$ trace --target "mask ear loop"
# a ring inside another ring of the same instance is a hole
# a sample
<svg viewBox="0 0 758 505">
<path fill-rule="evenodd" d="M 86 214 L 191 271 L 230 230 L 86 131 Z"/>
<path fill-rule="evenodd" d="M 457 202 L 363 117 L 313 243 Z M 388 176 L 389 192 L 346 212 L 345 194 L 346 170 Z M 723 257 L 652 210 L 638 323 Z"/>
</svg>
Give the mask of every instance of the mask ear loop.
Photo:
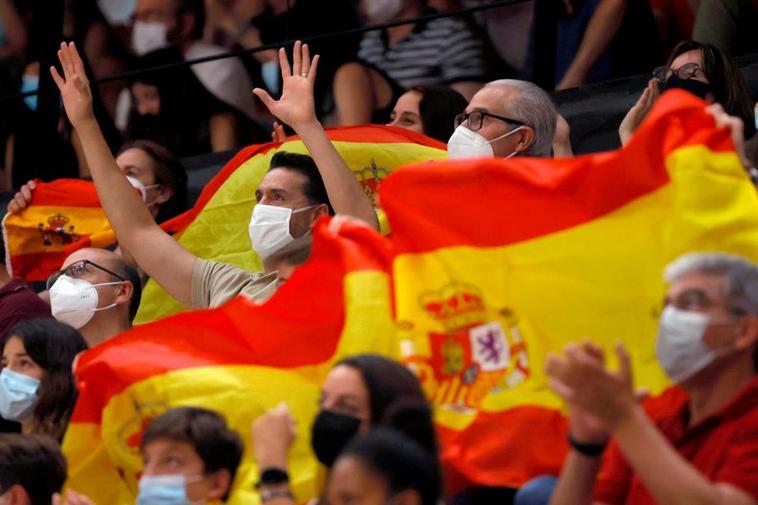
<svg viewBox="0 0 758 505">
<path fill-rule="evenodd" d="M 494 139 L 487 141 L 487 144 L 492 145 L 493 143 L 503 139 L 523 129 L 525 127 L 522 125 Z M 503 159 L 508 159 L 514 156 L 521 151 L 515 150 L 510 154 Z"/>
<path fill-rule="evenodd" d="M 100 286 L 105 286 L 123 284 L 130 281 L 125 280 L 123 281 L 117 281 L 105 283 L 92 284 L 92 286 L 96 288 Z M 93 312 L 97 312 L 107 310 L 115 307 L 119 303 L 115 302 L 111 304 L 104 307 L 97 307 L 93 309 L 92 308 Z M 98 297 L 99 299 L 99 294 Z"/>
</svg>

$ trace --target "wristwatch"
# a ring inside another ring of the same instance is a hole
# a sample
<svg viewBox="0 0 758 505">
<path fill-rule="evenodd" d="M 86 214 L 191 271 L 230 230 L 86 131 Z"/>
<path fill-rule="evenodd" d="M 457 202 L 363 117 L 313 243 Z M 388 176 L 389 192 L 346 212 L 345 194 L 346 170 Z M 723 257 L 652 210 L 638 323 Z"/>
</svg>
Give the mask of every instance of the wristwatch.
<svg viewBox="0 0 758 505">
<path fill-rule="evenodd" d="M 285 470 L 278 468 L 266 468 L 261 472 L 259 480 L 255 485 L 256 489 L 260 489 L 263 486 L 274 486 L 284 484 L 289 482 L 289 475 Z"/>
</svg>

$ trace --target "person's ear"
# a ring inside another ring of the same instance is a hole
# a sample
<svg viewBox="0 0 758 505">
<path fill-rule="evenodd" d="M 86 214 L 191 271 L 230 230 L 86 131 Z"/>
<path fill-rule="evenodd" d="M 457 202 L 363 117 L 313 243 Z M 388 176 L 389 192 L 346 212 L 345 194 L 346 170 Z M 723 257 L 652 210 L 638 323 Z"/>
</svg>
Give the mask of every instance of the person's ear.
<svg viewBox="0 0 758 505">
<path fill-rule="evenodd" d="M 325 204 L 321 204 L 315 209 L 314 218 L 314 222 L 320 217 L 325 215 L 329 215 L 329 207 Z"/>
<path fill-rule="evenodd" d="M 119 285 L 119 290 L 116 297 L 115 302 L 118 304 L 129 303 L 129 302 L 134 291 L 134 287 L 131 281 L 125 281 Z"/>
<path fill-rule="evenodd" d="M 535 136 L 534 129 L 528 126 L 522 126 L 520 130 L 515 134 L 519 137 L 516 146 L 516 150 L 520 153 L 526 151 L 532 144 L 534 140 Z"/>
<path fill-rule="evenodd" d="M 155 204 L 161 205 L 165 203 L 171 199 L 174 195 L 173 190 L 169 186 L 161 184 L 157 189 L 158 195 L 155 200 Z"/>
<path fill-rule="evenodd" d="M 221 469 L 209 475 L 208 476 L 210 487 L 206 497 L 208 501 L 213 500 L 222 500 L 223 498 L 228 492 L 232 482 L 232 477 L 230 473 L 227 469 Z"/>
<path fill-rule="evenodd" d="M 758 341 L 758 316 L 749 315 L 743 318 L 741 324 L 741 334 L 734 344 L 735 349 L 742 350 L 753 348 Z"/>
<path fill-rule="evenodd" d="M 181 37 L 184 38 L 189 39 L 193 38 L 191 33 L 194 31 L 197 21 L 194 14 L 188 12 L 180 15 L 178 21 L 180 24 L 180 28 L 179 32 Z"/>
<path fill-rule="evenodd" d="M 31 505 L 31 500 L 28 494 L 24 488 L 19 484 L 15 484 L 10 487 L 8 491 L 3 495 L 6 499 L 5 504 L 8 505 Z"/>
<path fill-rule="evenodd" d="M 401 492 L 393 496 L 391 503 L 394 505 L 422 505 L 422 499 L 420 494 L 417 490 L 409 489 Z"/>
</svg>

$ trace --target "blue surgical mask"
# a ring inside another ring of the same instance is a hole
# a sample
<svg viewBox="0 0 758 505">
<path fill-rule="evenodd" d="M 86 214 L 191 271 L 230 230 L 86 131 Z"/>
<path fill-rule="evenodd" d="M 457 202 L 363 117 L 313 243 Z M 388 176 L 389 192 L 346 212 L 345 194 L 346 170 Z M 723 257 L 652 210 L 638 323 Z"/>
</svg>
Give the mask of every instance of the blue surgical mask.
<svg viewBox="0 0 758 505">
<path fill-rule="evenodd" d="M 34 408 L 38 400 L 37 392 L 40 385 L 40 381 L 36 379 L 22 374 L 16 373 L 5 367 L 0 374 L 0 416 L 9 421 L 22 422 L 26 421 L 32 416 Z"/>
<path fill-rule="evenodd" d="M 186 492 L 186 486 L 188 482 L 195 482 L 203 478 L 199 476 L 188 478 L 180 474 L 176 475 L 150 476 L 142 476 L 139 482 L 139 493 L 137 498 L 136 505 L 192 505 L 197 502 L 190 501 Z"/>
<path fill-rule="evenodd" d="M 35 75 L 24 75 L 22 78 L 21 89 L 21 93 L 29 92 L 34 91 L 38 91 L 39 85 L 39 76 Z M 29 109 L 36 112 L 38 100 L 38 95 L 24 96 L 24 101 Z"/>
<path fill-rule="evenodd" d="M 266 62 L 261 65 L 261 70 L 262 78 L 268 90 L 272 93 L 278 93 L 280 86 L 280 71 L 279 64 L 275 61 L 269 61 L 271 62 Z"/>
</svg>

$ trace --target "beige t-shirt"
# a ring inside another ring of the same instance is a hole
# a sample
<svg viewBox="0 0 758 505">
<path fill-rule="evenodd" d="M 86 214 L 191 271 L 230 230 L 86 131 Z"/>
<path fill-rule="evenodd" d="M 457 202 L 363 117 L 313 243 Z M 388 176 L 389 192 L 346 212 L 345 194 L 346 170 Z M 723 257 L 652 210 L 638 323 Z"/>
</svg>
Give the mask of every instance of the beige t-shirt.
<svg viewBox="0 0 758 505">
<path fill-rule="evenodd" d="M 250 272 L 228 264 L 218 263 L 198 258 L 195 262 L 192 275 L 192 284 L 191 288 L 192 308 L 201 308 L 218 307 L 240 294 L 256 302 L 261 303 L 269 299 L 280 285 L 276 272 L 265 274 L 261 272 Z"/>
</svg>

